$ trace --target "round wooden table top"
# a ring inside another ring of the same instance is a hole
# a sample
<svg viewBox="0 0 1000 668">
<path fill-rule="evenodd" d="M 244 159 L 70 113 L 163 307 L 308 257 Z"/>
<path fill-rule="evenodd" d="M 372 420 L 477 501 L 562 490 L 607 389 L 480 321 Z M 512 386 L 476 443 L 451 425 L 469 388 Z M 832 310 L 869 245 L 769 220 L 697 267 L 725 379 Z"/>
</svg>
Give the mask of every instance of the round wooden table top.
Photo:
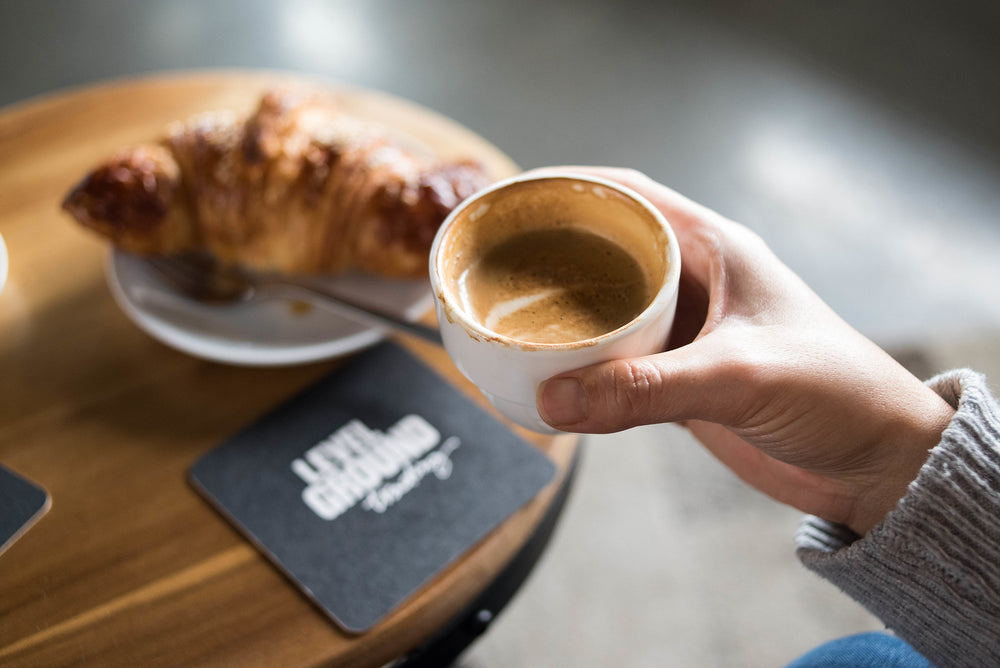
<svg viewBox="0 0 1000 668">
<path fill-rule="evenodd" d="M 114 303 L 102 272 L 109 247 L 59 211 L 62 196 L 90 167 L 120 147 L 156 138 L 168 122 L 211 108 L 249 109 L 264 88 L 288 77 L 278 73 L 208 72 L 157 76 L 108 83 L 34 99 L 0 111 L 0 232 L 9 250 L 9 278 L 0 295 L 0 462 L 44 487 L 54 500 L 50 511 L 0 556 L 0 664 L 29 666 L 98 663 L 102 665 L 380 665 L 423 643 L 474 599 L 518 552 L 550 505 L 578 446 L 573 437 L 547 437 L 511 427 L 554 459 L 560 474 L 547 488 L 372 630 L 356 636 L 340 631 L 185 482 L 189 466 L 224 439 L 336 367 L 337 360 L 280 368 L 244 368 L 197 360 L 158 343 L 131 324 Z M 509 158 L 472 132 L 417 105 L 378 93 L 328 84 L 348 110 L 394 126 L 424 142 L 442 156 L 475 156 L 499 178 L 519 171 Z M 400 340 L 416 355 L 483 405 L 483 398 L 456 370 L 444 352 L 430 344 Z"/>
</svg>

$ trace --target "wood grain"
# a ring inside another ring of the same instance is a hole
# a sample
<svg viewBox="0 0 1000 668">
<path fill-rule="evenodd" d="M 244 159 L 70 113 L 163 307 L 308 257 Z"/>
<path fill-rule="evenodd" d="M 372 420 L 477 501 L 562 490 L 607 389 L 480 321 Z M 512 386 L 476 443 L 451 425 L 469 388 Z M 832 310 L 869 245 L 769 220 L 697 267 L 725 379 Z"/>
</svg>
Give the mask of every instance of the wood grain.
<svg viewBox="0 0 1000 668">
<path fill-rule="evenodd" d="M 10 275 L 0 298 L 0 461 L 44 486 L 54 499 L 51 511 L 0 557 L 0 666 L 119 665 L 380 665 L 423 642 L 474 598 L 518 551 L 550 503 L 559 479 L 377 627 L 359 637 L 340 632 L 186 485 L 186 472 L 193 462 L 232 433 L 336 367 L 336 361 L 293 367 L 260 369 L 231 367 L 197 360 L 163 346 L 136 329 L 116 308 L 103 278 L 107 247 L 59 212 L 59 201 L 72 184 L 110 151 L 157 136 L 167 122 L 210 108 L 249 108 L 262 89 L 288 77 L 278 73 L 212 72 L 168 75 L 108 83 L 35 99 L 0 111 L 0 231 L 10 251 Z M 383 94 L 313 81 L 334 91 L 348 109 L 411 134 L 443 156 L 477 156 L 499 178 L 518 171 L 512 161 L 478 136 L 433 112 Z M 481 403 L 486 404 L 439 348 L 405 340 L 412 351 Z M 577 445 L 571 437 L 551 438 L 518 431 L 553 458 L 563 477 Z"/>
</svg>

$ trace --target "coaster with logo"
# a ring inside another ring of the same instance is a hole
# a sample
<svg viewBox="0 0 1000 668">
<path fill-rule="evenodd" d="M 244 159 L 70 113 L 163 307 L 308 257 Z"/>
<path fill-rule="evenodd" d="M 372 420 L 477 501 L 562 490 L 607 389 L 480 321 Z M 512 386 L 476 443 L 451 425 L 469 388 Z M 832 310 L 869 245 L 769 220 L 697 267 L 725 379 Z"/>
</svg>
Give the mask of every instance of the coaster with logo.
<svg viewBox="0 0 1000 668">
<path fill-rule="evenodd" d="M 50 498 L 45 490 L 22 476 L 18 473 L 0 465 L 0 554 L 9 547 L 46 513 L 50 506 Z"/>
<path fill-rule="evenodd" d="M 402 348 L 388 342 L 361 354 L 197 461 L 189 473 L 194 486 L 333 620 L 351 633 L 370 628 L 534 496 L 555 476 L 555 466 L 545 455 L 521 439 Z"/>
</svg>

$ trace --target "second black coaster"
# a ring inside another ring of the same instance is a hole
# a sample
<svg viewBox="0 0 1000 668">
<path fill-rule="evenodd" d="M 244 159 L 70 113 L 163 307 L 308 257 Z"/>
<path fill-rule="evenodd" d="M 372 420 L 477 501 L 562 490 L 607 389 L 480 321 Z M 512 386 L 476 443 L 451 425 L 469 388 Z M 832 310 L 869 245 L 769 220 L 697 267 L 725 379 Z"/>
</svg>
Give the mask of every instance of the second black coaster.
<svg viewBox="0 0 1000 668">
<path fill-rule="evenodd" d="M 50 505 L 50 498 L 45 490 L 12 470 L 0 465 L 0 554 L 5 550 L 47 512 Z"/>
</svg>

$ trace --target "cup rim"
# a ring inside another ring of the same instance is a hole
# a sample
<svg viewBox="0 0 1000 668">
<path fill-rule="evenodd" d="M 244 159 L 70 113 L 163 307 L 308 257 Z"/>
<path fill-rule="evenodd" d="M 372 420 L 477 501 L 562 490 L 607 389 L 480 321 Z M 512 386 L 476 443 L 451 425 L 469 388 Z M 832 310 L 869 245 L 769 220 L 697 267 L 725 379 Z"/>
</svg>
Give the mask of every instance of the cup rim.
<svg viewBox="0 0 1000 668">
<path fill-rule="evenodd" d="M 672 226 L 660 210 L 641 194 L 626 186 L 602 177 L 565 170 L 547 170 L 539 173 L 527 172 L 498 181 L 474 193 L 461 202 L 450 212 L 436 232 L 429 254 L 429 276 L 434 299 L 441 307 L 445 318 L 458 324 L 476 339 L 495 341 L 518 349 L 551 351 L 587 348 L 623 338 L 667 307 L 678 291 L 681 266 L 681 260 L 678 242 Z M 645 309 L 624 325 L 595 337 L 569 342 L 546 343 L 525 341 L 500 334 L 481 325 L 459 305 L 445 298 L 445 288 L 438 270 L 438 254 L 448 230 L 460 214 L 478 201 L 496 191 L 523 182 L 562 179 L 598 185 L 612 189 L 636 202 L 652 215 L 666 235 L 668 268 L 660 288 Z"/>
</svg>

